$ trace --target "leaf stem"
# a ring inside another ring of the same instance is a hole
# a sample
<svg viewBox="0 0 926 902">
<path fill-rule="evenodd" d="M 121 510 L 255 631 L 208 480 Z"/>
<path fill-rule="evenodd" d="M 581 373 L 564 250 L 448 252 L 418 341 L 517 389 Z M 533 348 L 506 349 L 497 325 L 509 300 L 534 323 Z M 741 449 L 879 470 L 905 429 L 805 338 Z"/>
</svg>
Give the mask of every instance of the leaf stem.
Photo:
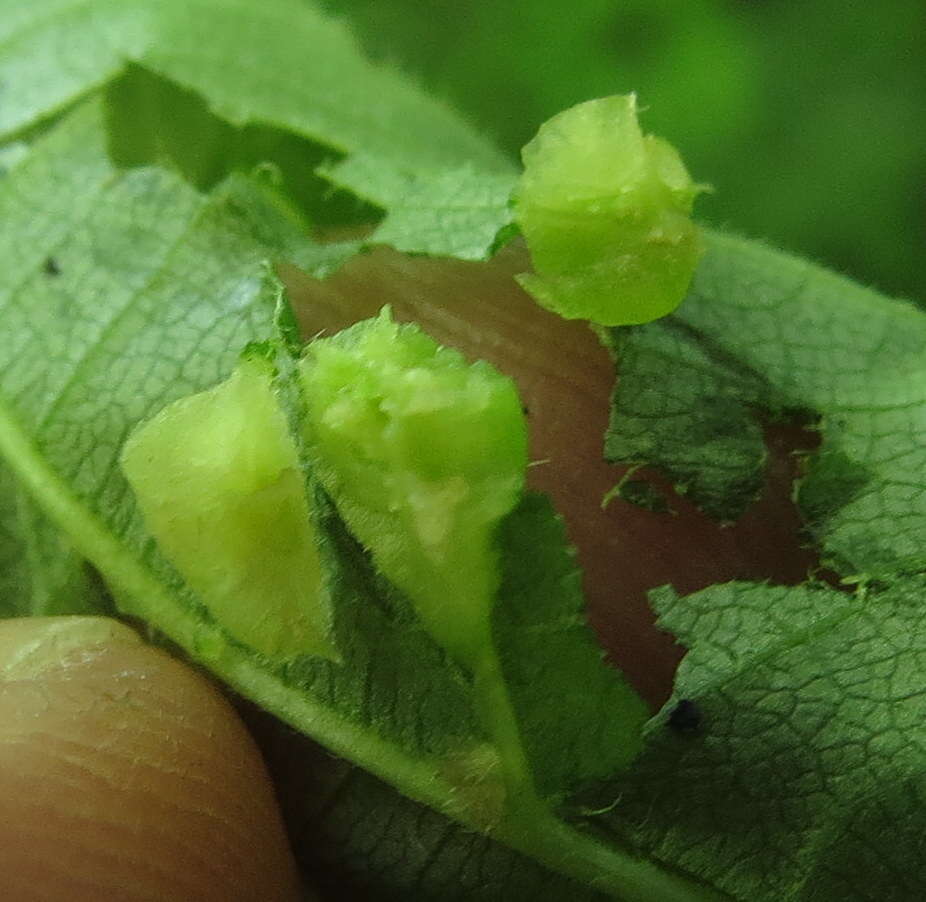
<svg viewBox="0 0 926 902">
<path fill-rule="evenodd" d="M 606 846 L 588 834 L 558 819 L 547 809 L 525 822 L 514 821 L 495 837 L 502 842 L 532 857 L 552 870 L 568 876 L 601 893 L 626 902 L 721 902 L 730 898 L 684 875 L 667 870 L 656 862 L 636 855 L 629 849 Z"/>
<path fill-rule="evenodd" d="M 717 902 L 724 897 L 686 877 L 667 871 L 650 860 L 636 856 L 628 850 L 606 846 L 591 836 L 557 818 L 537 794 L 515 711 L 494 644 L 490 644 L 476 667 L 474 685 L 478 708 L 485 727 L 500 757 L 507 796 L 507 816 L 493 836 L 555 870 L 623 902 Z"/>
<path fill-rule="evenodd" d="M 523 744 L 517 719 L 496 649 L 491 641 L 483 652 L 475 669 L 474 690 L 478 713 L 501 760 L 508 808 L 515 811 L 523 807 L 532 809 L 536 806 L 542 806 L 535 789 L 530 766 Z"/>
</svg>

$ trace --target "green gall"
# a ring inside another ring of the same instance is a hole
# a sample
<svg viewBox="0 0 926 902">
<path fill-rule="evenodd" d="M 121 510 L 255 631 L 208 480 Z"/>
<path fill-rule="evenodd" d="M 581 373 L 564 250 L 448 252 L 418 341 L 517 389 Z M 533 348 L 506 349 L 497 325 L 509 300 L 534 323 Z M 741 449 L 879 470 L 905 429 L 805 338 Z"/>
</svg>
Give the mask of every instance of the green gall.
<svg viewBox="0 0 926 902">
<path fill-rule="evenodd" d="M 273 386 L 273 369 L 264 359 L 246 358 L 227 381 L 210 390 L 174 402 L 133 432 L 123 449 L 122 468 L 135 493 L 147 527 L 160 548 L 219 623 L 231 636 L 268 656 L 282 659 L 304 654 L 338 658 L 330 636 L 330 614 L 297 450 Z"/>
<path fill-rule="evenodd" d="M 470 365 L 458 352 L 441 347 L 415 325 L 399 325 L 386 310 L 377 318 L 362 322 L 332 337 L 313 342 L 300 366 L 307 404 L 306 437 L 317 475 L 355 536 L 370 550 L 379 569 L 410 598 L 429 633 L 459 660 L 471 664 L 490 647 L 490 612 L 500 579 L 495 537 L 498 522 L 516 506 L 522 492 L 527 460 L 526 428 L 518 395 L 512 382 L 483 361 Z"/>
<path fill-rule="evenodd" d="M 663 316 L 675 309 L 684 298 L 702 251 L 702 242 L 690 215 L 694 199 L 705 188 L 693 183 L 676 149 L 660 138 L 643 134 L 637 120 L 636 97 L 632 94 L 589 101 L 562 112 L 547 122 L 521 152 L 525 169 L 515 192 L 515 219 L 526 240 L 535 271 L 517 278 L 538 303 L 566 318 L 584 318 L 603 325 L 641 324 Z"/>
</svg>

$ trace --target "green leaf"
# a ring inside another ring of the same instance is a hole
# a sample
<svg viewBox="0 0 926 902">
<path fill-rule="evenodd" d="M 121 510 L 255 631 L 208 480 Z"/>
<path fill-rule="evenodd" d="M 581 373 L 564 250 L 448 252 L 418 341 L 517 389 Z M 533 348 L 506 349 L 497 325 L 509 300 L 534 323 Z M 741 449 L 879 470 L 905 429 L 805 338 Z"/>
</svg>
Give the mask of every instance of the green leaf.
<svg viewBox="0 0 926 902">
<path fill-rule="evenodd" d="M 115 0 L 43 0 L 25 5 L 14 0 L 0 0 L 0 139 L 16 134 L 64 109 L 116 76 L 124 66 L 124 58 L 140 55 L 153 27 L 153 5 Z"/>
<path fill-rule="evenodd" d="M 193 186 L 206 191 L 233 173 L 254 174 L 280 211 L 289 208 L 289 215 L 305 231 L 308 224 L 324 226 L 367 225 L 377 217 L 375 211 L 343 192 L 332 192 L 330 185 L 313 171 L 332 154 L 331 149 L 286 130 L 258 124 L 236 127 L 213 113 L 203 97 L 134 64 L 107 86 L 105 91 L 110 155 L 121 166 L 159 165 L 178 170 Z"/>
<path fill-rule="evenodd" d="M 73 114 L 38 143 L 29 158 L 0 187 L 0 216 L 10 226 L 0 235 L 0 319 L 5 341 L 0 346 L 0 448 L 17 474 L 83 551 L 102 570 L 124 608 L 145 617 L 199 659 L 204 659 L 246 694 L 304 724 L 316 720 L 322 733 L 350 723 L 348 716 L 396 709 L 385 733 L 407 736 L 411 747 L 433 751 L 447 737 L 467 732 L 465 687 L 421 633 L 417 645 L 414 630 L 399 655 L 385 638 L 382 608 L 390 602 L 377 590 L 376 602 L 361 607 L 368 613 L 366 632 L 355 631 L 362 649 L 355 654 L 373 655 L 360 637 L 374 635 L 383 642 L 378 666 L 427 674 L 439 697 L 438 711 L 453 711 L 456 730 L 439 735 L 421 728 L 421 712 L 428 709 L 427 699 L 396 694 L 387 678 L 371 679 L 371 665 L 356 665 L 332 686 L 331 668 L 316 660 L 294 664 L 285 683 L 258 655 L 230 642 L 159 554 L 144 530 L 136 504 L 117 463 L 124 442 L 133 427 L 178 397 L 216 385 L 231 372 L 245 344 L 274 336 L 278 296 L 263 259 L 274 250 L 256 242 L 253 233 L 266 234 L 264 219 L 254 229 L 243 208 L 241 194 L 200 197 L 178 178 L 155 170 L 116 171 L 107 160 L 100 104 L 91 102 Z M 353 563 L 335 583 L 347 599 L 363 597 L 362 586 L 374 580 L 357 549 L 340 551 L 331 560 Z M 330 744 L 357 753 L 354 726 Z M 52 279 L 45 272 L 43 262 L 52 249 L 61 271 Z M 388 770 L 388 754 L 378 755 L 380 739 L 367 744 L 377 765 Z M 325 702 L 305 702 L 313 682 L 326 692 Z M 421 782 L 435 777 L 422 766 Z"/>
<path fill-rule="evenodd" d="M 320 173 L 335 185 L 386 210 L 385 218 L 368 240 L 369 244 L 386 244 L 407 253 L 454 257 L 466 260 L 485 260 L 494 249 L 500 232 L 512 223 L 510 199 L 515 182 L 514 174 L 487 172 L 470 164 L 428 171 L 412 171 L 392 165 L 386 160 L 361 152 L 334 166 L 321 168 Z"/>
<path fill-rule="evenodd" d="M 8 171 L 14 167 L 19 161 L 25 157 L 28 152 L 28 145 L 24 142 L 13 142 L 0 147 L 0 178 L 6 175 Z"/>
<path fill-rule="evenodd" d="M 923 578 L 912 578 L 866 598 L 819 587 L 788 588 L 739 583 L 716 586 L 682 599 L 666 588 L 651 594 L 662 624 L 692 648 L 680 667 L 674 696 L 650 726 L 647 749 L 628 779 L 610 788 L 611 799 L 620 794 L 620 806 L 598 819 L 598 825 L 632 839 L 654 857 L 697 874 L 737 898 L 797 902 L 876 899 L 897 902 L 915 898 L 926 882 L 922 835 L 926 824 L 926 724 L 923 717 L 924 629 Z M 700 724 L 685 732 L 671 727 L 671 712 L 682 698 L 695 707 Z"/>
<path fill-rule="evenodd" d="M 373 754 L 375 745 L 384 741 L 393 745 L 392 755 L 405 759 L 407 768 L 416 768 L 440 781 L 441 770 L 465 772 L 471 761 L 477 761 L 485 744 L 476 724 L 472 708 L 471 687 L 416 621 L 411 604 L 374 570 L 366 553 L 349 534 L 331 504 L 322 496 L 318 497 L 318 524 L 335 618 L 335 633 L 342 664 L 308 656 L 295 660 L 280 673 L 281 688 L 304 697 L 339 716 L 357 732 L 352 749 L 344 750 L 353 761 Z M 485 786 L 475 786 L 470 796 L 461 791 L 460 806 L 472 809 L 473 818 L 491 821 L 495 814 L 493 798 L 494 786 L 490 778 Z M 378 762 L 385 778 L 397 779 L 387 762 Z M 308 722 L 298 722 L 294 725 L 317 735 L 319 731 Z M 266 698 L 254 699 L 267 706 Z"/>
<path fill-rule="evenodd" d="M 449 165 L 472 160 L 491 169 L 505 165 L 500 155 L 444 105 L 421 92 L 396 73 L 365 61 L 349 31 L 302 0 L 269 0 L 259 3 L 201 0 L 42 0 L 25 6 L 16 0 L 0 0 L 0 83 L 4 91 L 0 117 L 0 136 L 13 134 L 58 111 L 120 74 L 127 59 L 199 94 L 218 117 L 237 127 L 259 122 L 315 141 L 343 154 L 363 150 L 411 167 Z M 370 99 L 375 96 L 377 115 L 371 115 Z M 268 67 L 268 48 L 272 48 L 273 65 Z"/>
<path fill-rule="evenodd" d="M 485 260 L 491 255 L 500 232 L 511 224 L 510 197 L 514 182 L 510 175 L 479 172 L 469 165 L 458 168 L 448 169 L 414 180 L 407 191 L 387 204 L 387 216 L 371 238 L 372 242 L 388 244 L 401 252 L 452 257 L 465 260 Z"/>
<path fill-rule="evenodd" d="M 686 303 L 665 321 L 632 331 L 611 333 L 621 377 L 616 388 L 607 445 L 608 458 L 662 465 L 709 513 L 733 520 L 759 489 L 764 453 L 759 416 L 798 412 L 816 414 L 823 444 L 800 488 L 799 500 L 828 559 L 843 574 L 885 577 L 926 568 L 926 451 L 918 437 L 926 427 L 926 317 L 910 305 L 887 298 L 811 264 L 752 242 L 714 233 Z"/>
<path fill-rule="evenodd" d="M 112 466 L 125 436 L 125 424 L 146 416 L 167 399 L 216 380 L 262 315 L 270 329 L 273 303 L 266 299 L 257 253 L 247 247 L 247 232 L 219 202 L 208 204 L 175 178 L 153 170 L 116 173 L 105 156 L 97 104 L 79 110 L 18 168 L 0 197 L 0 215 L 6 226 L 0 244 L 0 255 L 5 262 L 0 282 L 0 302 L 7 341 L 0 353 L 3 392 L 13 418 L 41 437 L 38 448 L 97 505 L 109 503 L 128 508 L 124 482 L 113 478 Z M 205 324 L 187 309 L 187 292 L 206 291 L 214 299 L 216 323 Z M 162 332 L 144 335 L 141 326 L 154 322 L 165 323 Z M 185 358 L 193 349 L 200 353 L 198 373 Z M 53 252 L 57 275 L 49 275 L 44 263 Z M 251 299 L 262 296 L 263 302 L 250 306 Z"/>
<path fill-rule="evenodd" d="M 546 498 L 530 494 L 505 522 L 499 540 L 504 573 L 493 616 L 493 629 L 537 784 L 546 797 L 558 802 L 584 781 L 610 774 L 631 759 L 638 749 L 638 731 L 646 717 L 645 707 L 615 669 L 603 663 L 603 655 L 580 611 L 579 574 L 563 543 L 563 529 Z M 409 600 L 383 579 L 327 501 L 323 501 L 321 524 L 335 594 L 334 605 L 339 612 L 338 643 L 345 659 L 343 667 L 307 659 L 288 668 L 286 677 L 323 696 L 327 704 L 357 716 L 416 754 L 445 754 L 445 774 L 461 781 L 458 791 L 476 804 L 483 795 L 499 791 L 491 780 L 492 756 L 482 756 L 487 740 L 477 720 L 471 678 L 452 665 L 422 627 Z M 550 668 L 550 649 L 555 649 L 557 666 Z"/>
<path fill-rule="evenodd" d="M 609 426 L 605 440 L 605 453 L 608 460 L 659 465 L 676 481 L 678 490 L 690 497 L 710 515 L 723 520 L 734 520 L 757 497 L 762 485 L 766 452 L 761 426 L 754 413 L 762 400 L 772 407 L 767 384 L 688 329 L 683 317 L 691 303 L 690 298 L 678 315 L 633 329 L 612 331 L 606 339 L 616 357 L 620 376 L 613 396 Z"/>
<path fill-rule="evenodd" d="M 509 849 L 485 835 L 463 828 L 432 810 L 410 800 L 366 772 L 337 761 L 320 760 L 317 753 L 292 763 L 293 781 L 299 788 L 300 798 L 289 797 L 283 806 L 292 812 L 288 820 L 304 872 L 313 875 L 316 888 L 326 898 L 356 898 L 374 902 L 402 902 L 411 898 L 419 902 L 504 902 L 513 898 L 523 902 L 602 902 L 609 897 L 542 868 L 534 860 Z M 305 760 L 312 762 L 307 772 Z"/>
<path fill-rule="evenodd" d="M 327 497 L 314 494 L 341 663 L 304 656 L 281 663 L 231 635 L 163 558 L 116 463 L 130 430 L 178 397 L 209 389 L 226 378 L 248 342 L 276 339 L 286 312 L 267 262 L 278 258 L 318 269 L 334 266 L 356 244 L 326 250 L 304 239 L 295 187 L 276 178 L 185 167 L 182 145 L 213 115 L 220 135 L 268 126 L 304 140 L 283 153 L 357 153 L 336 170 L 353 192 L 387 208 L 382 231 L 394 242 L 431 253 L 485 255 L 505 223 L 503 165 L 439 108 L 357 60 L 350 46 L 302 5 L 274 0 L 262 7 L 124 3 L 97 33 L 85 26 L 115 4 L 20 9 L 3 22 L 10 40 L 0 48 L 0 79 L 32 55 L 34 82 L 9 129 L 30 142 L 0 179 L 0 449 L 22 490 L 1 474 L 2 572 L 17 611 L 52 610 L 75 589 L 82 556 L 101 570 L 123 610 L 141 616 L 256 702 L 398 788 L 412 802 L 377 792 L 367 778 L 343 811 L 357 841 L 341 843 L 339 859 L 369 855 L 360 869 L 413 894 L 415 885 L 528 897 L 574 893 L 485 839 L 486 832 L 542 867 L 615 897 L 648 902 L 716 898 L 689 872 L 747 899 L 825 889 L 835 900 L 870 884 L 880 897 L 904 885 L 902 857 L 921 860 L 920 829 L 885 838 L 887 824 L 904 817 L 915 829 L 923 795 L 921 733 L 914 723 L 921 583 L 898 583 L 865 602 L 823 590 L 737 589 L 702 670 L 695 655 L 674 700 L 692 697 L 704 729 L 727 722 L 729 736 L 654 727 L 651 749 L 620 785 L 595 802 L 614 814 L 589 818 L 589 826 L 554 816 L 553 804 L 574 818 L 576 786 L 627 766 L 643 712 L 623 682 L 603 664 L 581 616 L 576 574 L 549 508 L 530 498 L 503 525 L 503 579 L 492 622 L 515 732 L 541 804 L 513 818 L 500 746 L 472 673 L 452 661 L 422 626 L 412 603 L 375 568 Z M 612 334 L 621 357 L 618 414 L 634 461 L 673 465 L 692 493 L 720 515 L 735 515 L 751 497 L 761 472 L 763 448 L 755 411 L 820 413 L 824 440 L 800 496 L 817 532 L 843 572 L 896 580 L 898 571 L 923 568 L 922 462 L 922 316 L 808 265 L 740 241 L 715 235 L 691 296 L 674 318 L 647 329 Z M 194 107 L 171 152 L 160 145 L 120 158 L 114 80 L 130 60 L 167 96 L 188 91 Z M 46 36 L 39 12 L 72 27 L 75 61 L 65 78 L 39 50 Z M 409 869 L 397 865 L 384 838 L 392 822 L 424 853 Z M 696 646 L 705 632 L 674 612 L 684 610 L 664 595 L 668 625 Z M 268 72 L 257 34 L 280 55 L 265 83 L 253 75 Z M 715 780 L 712 791 L 680 782 L 682 773 Z M 760 842 L 746 825 L 767 814 Z M 22 501 L 27 490 L 55 526 Z M 370 97 L 383 98 L 382 117 L 371 116 Z M 108 96 L 79 100 L 108 81 Z M 320 37 L 332 36 L 314 56 L 305 51 Z"/>
<path fill-rule="evenodd" d="M 98 577 L 73 547 L 70 541 L 51 523 L 32 498 L 17 483 L 6 464 L 0 463 L 0 617 L 45 616 L 64 614 L 106 614 L 112 612 L 112 605 Z"/>
<path fill-rule="evenodd" d="M 21 483 L 104 576 L 122 610 L 143 618 L 246 696 L 398 788 L 403 794 L 517 850 L 545 867 L 630 900 L 712 898 L 680 875 L 666 873 L 616 847 L 604 846 L 539 805 L 528 818 L 512 816 L 493 735 L 485 730 L 472 675 L 452 662 L 421 625 L 411 604 L 376 571 L 322 493 L 315 494 L 322 560 L 332 597 L 335 636 L 343 664 L 303 655 L 281 664 L 228 634 L 164 558 L 144 528 L 139 509 L 117 463 L 125 440 L 137 425 L 175 399 L 213 387 L 228 377 L 245 345 L 276 338 L 287 313 L 266 261 L 295 247 L 286 216 L 276 223 L 263 193 L 245 191 L 240 178 L 202 196 L 177 175 L 150 168 L 119 170 L 108 160 L 102 102 L 91 98 L 46 132 L 0 184 L 0 323 L 0 451 Z M 544 645 L 528 631 L 500 642 L 519 662 L 509 669 L 514 719 L 529 741 L 538 781 L 554 801 L 567 796 L 577 782 L 627 757 L 638 716 L 626 687 L 615 677 L 607 693 L 616 705 L 611 726 L 622 721 L 625 743 L 613 747 L 616 727 L 584 734 L 564 716 L 562 736 L 548 728 L 552 679 L 533 687 L 518 682 L 542 674 Z M 553 619 L 541 625 L 570 666 L 562 677 L 608 683 L 605 667 L 576 614 L 575 575 L 566 575 L 547 507 L 514 513 L 511 527 L 520 542 L 550 549 L 529 573 L 512 577 L 513 620 L 536 610 Z M 560 740 L 579 744 L 574 768 Z M 573 686 L 563 697 L 579 698 L 584 686 Z M 476 864 L 485 842 L 474 844 Z M 500 593 L 496 610 L 510 603 Z"/>
<path fill-rule="evenodd" d="M 563 525 L 544 496 L 531 493 L 518 511 L 504 522 L 501 537 L 505 569 L 499 605 L 494 614 L 495 636 L 505 677 L 509 684 L 538 792 L 559 801 L 578 783 L 614 774 L 629 765 L 640 749 L 640 731 L 649 714 L 645 705 L 613 666 L 604 665 L 603 653 L 585 619 L 580 573 L 566 541 Z"/>
<path fill-rule="evenodd" d="M 114 465 L 129 424 L 147 415 L 171 396 L 213 381 L 233 359 L 261 304 L 249 308 L 248 296 L 262 295 L 259 259 L 250 251 L 251 272 L 241 273 L 248 260 L 246 237 L 220 203 L 208 205 L 174 178 L 148 170 L 119 175 L 107 161 L 99 105 L 85 106 L 39 144 L 8 178 L 0 195 L 0 217 L 5 225 L 1 242 L 0 309 L 5 330 L 0 362 L 7 440 L 17 441 L 10 430 L 25 429 L 31 436 L 28 454 L 47 455 L 50 464 L 87 503 L 89 517 L 105 510 L 115 531 L 131 543 L 141 542 L 127 490 Z M 83 566 L 61 538 L 24 502 L 18 501 L 15 521 L 6 516 L 7 529 L 36 558 L 18 583 L 32 582 L 31 611 L 69 609 L 59 597 L 64 590 L 76 591 Z M 188 307 L 189 292 L 198 286 L 218 296 L 212 319 L 205 325 Z M 163 331 L 144 333 L 143 325 L 164 323 Z M 81 593 L 78 610 L 86 610 L 91 595 Z M 78 521 L 66 523 L 73 536 L 82 532 Z M 18 489 L 2 492 L 3 499 L 22 497 Z M 188 358 L 191 350 L 199 351 L 198 370 Z M 59 546 L 56 577 L 49 571 Z M 263 317 L 270 329 L 272 306 Z"/>
<path fill-rule="evenodd" d="M 0 109 L 0 138 L 32 131 L 84 95 L 105 85 L 110 152 L 120 166 L 166 165 L 176 169 L 197 188 L 208 189 L 233 172 L 259 171 L 278 199 L 307 221 L 318 226 L 369 225 L 377 212 L 346 191 L 335 191 L 314 170 L 353 153 L 372 156 L 382 171 L 395 171 L 404 181 L 428 172 L 437 180 L 449 178 L 443 171 L 475 166 L 486 174 L 460 199 L 474 208 L 458 212 L 468 226 L 483 217 L 485 237 L 464 236 L 459 227 L 446 237 L 424 223 L 405 229 L 399 216 L 397 236 L 407 244 L 427 240 L 427 250 L 450 242 L 449 253 L 486 254 L 507 200 L 506 179 L 496 175 L 498 190 L 488 174 L 508 171 L 504 158 L 446 106 L 426 95 L 399 74 L 365 61 L 348 30 L 299 0 L 271 0 L 264 4 L 219 4 L 211 0 L 88 0 L 75 6 L 44 0 L 26 9 L 12 0 L 0 0 L 0 19 L 8 16 L 6 42 L 0 34 L 0 84 L 18 85 L 16 91 Z M 413 208 L 434 209 L 425 190 L 408 198 Z M 377 97 L 377 116 L 368 115 L 368 98 Z M 273 48 L 273 66 L 266 67 L 267 48 Z"/>
</svg>

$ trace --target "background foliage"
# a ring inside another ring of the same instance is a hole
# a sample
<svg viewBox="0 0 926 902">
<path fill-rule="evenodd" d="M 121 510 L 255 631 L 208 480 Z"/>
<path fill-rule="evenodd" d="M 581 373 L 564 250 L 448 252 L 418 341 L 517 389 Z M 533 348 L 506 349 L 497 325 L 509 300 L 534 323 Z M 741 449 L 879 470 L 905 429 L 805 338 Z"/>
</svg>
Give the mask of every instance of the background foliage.
<svg viewBox="0 0 926 902">
<path fill-rule="evenodd" d="M 918 263 L 926 237 L 926 154 L 918 137 L 926 133 L 926 75 L 921 0 L 803 0 L 558 0 L 513 4 L 482 0 L 327 0 L 324 5 L 350 19 L 372 54 L 418 75 L 432 92 L 441 93 L 514 155 L 541 121 L 575 102 L 611 93 L 637 91 L 645 109 L 644 126 L 681 147 L 695 178 L 712 183 L 717 191 L 699 201 L 699 215 L 706 220 L 805 254 L 892 294 L 926 300 L 926 271 Z"/>
</svg>

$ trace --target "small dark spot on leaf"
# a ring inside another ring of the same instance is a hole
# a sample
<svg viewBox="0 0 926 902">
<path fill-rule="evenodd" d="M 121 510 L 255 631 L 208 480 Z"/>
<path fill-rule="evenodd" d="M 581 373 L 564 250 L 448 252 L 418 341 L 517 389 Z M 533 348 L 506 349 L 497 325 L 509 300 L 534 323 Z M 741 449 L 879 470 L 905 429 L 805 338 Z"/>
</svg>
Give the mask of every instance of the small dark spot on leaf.
<svg viewBox="0 0 926 902">
<path fill-rule="evenodd" d="M 50 256 L 44 261 L 43 270 L 46 275 L 51 277 L 55 277 L 61 275 L 61 270 L 57 261 L 54 257 Z"/>
<path fill-rule="evenodd" d="M 669 714 L 668 721 L 669 727 L 679 733 L 691 734 L 698 731 L 701 725 L 701 712 L 697 704 L 689 699 L 681 699 Z"/>
</svg>

